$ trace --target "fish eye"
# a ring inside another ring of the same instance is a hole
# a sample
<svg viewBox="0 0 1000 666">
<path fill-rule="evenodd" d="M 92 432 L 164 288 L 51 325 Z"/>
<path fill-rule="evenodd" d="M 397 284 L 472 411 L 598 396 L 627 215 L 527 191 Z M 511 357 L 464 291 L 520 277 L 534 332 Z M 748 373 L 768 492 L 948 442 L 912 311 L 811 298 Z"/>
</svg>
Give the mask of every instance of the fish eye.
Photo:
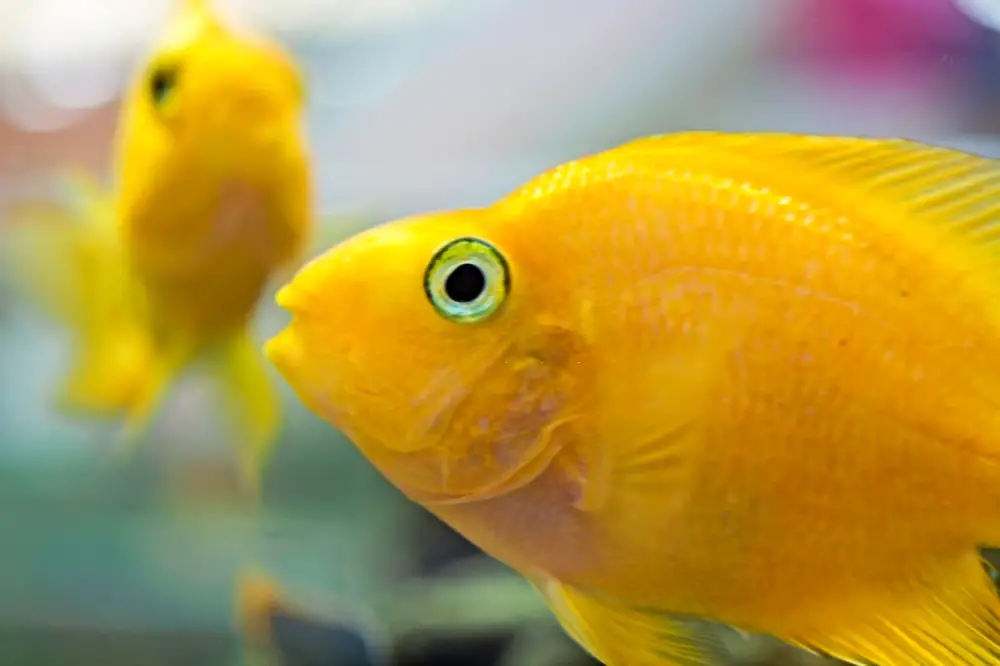
<svg viewBox="0 0 1000 666">
<path fill-rule="evenodd" d="M 425 274 L 424 287 L 431 304 L 442 317 L 459 323 L 472 323 L 484 320 L 494 314 L 506 300 L 510 285 L 509 269 L 505 260 L 498 250 L 485 241 L 475 238 L 459 238 L 448 243 L 439 249 L 430 261 Z"/>
<path fill-rule="evenodd" d="M 151 99 L 156 107 L 163 107 L 171 97 L 177 86 L 179 77 L 179 68 L 172 65 L 159 65 L 152 70 L 149 77 L 148 88 Z"/>
</svg>

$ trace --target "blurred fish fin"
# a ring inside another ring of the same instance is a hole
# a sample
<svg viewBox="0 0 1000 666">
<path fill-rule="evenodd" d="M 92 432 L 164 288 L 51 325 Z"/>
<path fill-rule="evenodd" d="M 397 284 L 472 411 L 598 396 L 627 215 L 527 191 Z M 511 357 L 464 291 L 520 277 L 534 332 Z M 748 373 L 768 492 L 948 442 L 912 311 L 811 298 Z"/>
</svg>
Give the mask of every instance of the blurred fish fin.
<svg viewBox="0 0 1000 666">
<path fill-rule="evenodd" d="M 5 209 L 6 216 L 0 246 L 0 262 L 16 287 L 51 317 L 84 335 L 96 335 L 96 331 L 117 324 L 116 320 L 134 312 L 134 296 L 123 251 L 113 228 L 113 203 L 110 193 L 102 189 L 100 183 L 84 171 L 72 171 L 63 175 L 62 183 L 72 190 L 71 203 L 29 200 L 16 201 Z"/>
<path fill-rule="evenodd" d="M 863 603 L 842 608 L 843 617 L 832 617 L 828 611 L 812 631 L 799 631 L 790 636 L 779 637 L 813 651 L 856 664 L 876 663 L 880 666 L 962 666 L 1000 664 L 1000 604 L 990 577 L 975 552 L 971 552 L 937 575 L 915 580 L 909 594 L 900 590 L 879 599 L 866 598 Z"/>
<path fill-rule="evenodd" d="M 159 39 L 161 44 L 187 44 L 195 36 L 223 32 L 224 28 L 220 22 L 218 14 L 218 9 L 211 0 L 174 0 L 171 4 L 167 18 L 167 25 Z"/>
<path fill-rule="evenodd" d="M 0 263 L 14 287 L 48 316 L 71 331 L 73 350 L 70 370 L 62 380 L 56 400 L 58 410 L 107 416 L 124 414 L 149 376 L 153 349 L 139 318 L 139 304 L 121 247 L 108 219 L 113 221 L 110 196 L 93 177 L 83 171 L 63 173 L 63 183 L 72 189 L 71 203 L 26 200 L 16 202 L 6 209 L 6 224 L 0 231 Z"/>
<path fill-rule="evenodd" d="M 66 413 L 83 413 L 109 417 L 119 417 L 127 412 L 136 399 L 151 373 L 153 361 L 153 351 L 148 336 L 141 329 L 126 327 L 105 330 L 101 335 L 86 336 L 78 340 L 69 371 L 62 380 L 56 406 Z"/>
<path fill-rule="evenodd" d="M 174 7 L 175 15 L 184 18 L 194 18 L 212 25 L 216 24 L 215 9 L 211 0 L 175 0 Z"/>
<path fill-rule="evenodd" d="M 102 416 L 116 416 L 123 412 L 128 400 L 109 387 L 108 373 L 84 351 L 74 359 L 69 371 L 60 384 L 56 401 L 56 406 L 59 411 L 71 414 L 92 414 Z"/>
<path fill-rule="evenodd" d="M 106 186 L 89 171 L 75 168 L 66 169 L 62 180 L 74 196 L 80 209 L 82 219 L 97 229 L 109 233 L 115 233 L 117 229 L 115 213 L 115 197 L 112 189 Z"/>
<path fill-rule="evenodd" d="M 596 658 L 609 666 L 704 666 L 729 663 L 726 652 L 721 642 L 711 633 L 711 629 L 653 609 L 642 609 L 599 598 L 550 579 L 535 583 L 568 634 Z"/>
<path fill-rule="evenodd" d="M 146 372 L 143 373 L 142 380 L 135 389 L 134 398 L 130 403 L 116 443 L 116 453 L 122 458 L 130 456 L 147 434 L 159 409 L 165 401 L 191 357 L 191 353 L 187 347 L 177 346 L 166 351 L 150 355 Z"/>
<path fill-rule="evenodd" d="M 178 0 L 177 6 L 187 11 L 198 12 L 209 12 L 210 4 L 207 0 Z"/>
<path fill-rule="evenodd" d="M 307 613 L 288 602 L 282 589 L 272 577 L 257 569 L 245 569 L 241 574 L 236 587 L 235 615 L 248 652 L 269 657 L 267 662 L 299 666 L 387 666 L 383 650 L 361 623 Z"/>
<path fill-rule="evenodd" d="M 281 408 L 278 394 L 267 372 L 262 355 L 253 341 L 249 331 L 243 331 L 232 338 L 222 349 L 218 364 L 217 376 L 220 381 L 227 411 L 239 428 L 240 447 L 239 458 L 241 481 L 253 497 L 259 497 L 262 472 L 275 441 L 281 422 Z"/>
<path fill-rule="evenodd" d="M 4 223 L 0 231 L 0 262 L 6 282 L 32 302 L 45 314 L 66 325 L 82 328 L 89 317 L 88 306 L 97 293 L 104 262 L 109 258 L 80 216 L 71 208 L 57 202 L 45 201 L 18 201 L 4 208 Z"/>
</svg>

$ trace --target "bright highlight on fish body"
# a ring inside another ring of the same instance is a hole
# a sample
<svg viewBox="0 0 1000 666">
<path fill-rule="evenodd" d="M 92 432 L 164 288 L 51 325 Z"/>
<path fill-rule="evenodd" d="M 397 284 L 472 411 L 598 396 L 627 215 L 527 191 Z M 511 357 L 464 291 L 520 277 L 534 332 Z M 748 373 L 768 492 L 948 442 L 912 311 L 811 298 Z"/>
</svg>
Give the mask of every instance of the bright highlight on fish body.
<svg viewBox="0 0 1000 666">
<path fill-rule="evenodd" d="M 239 432 L 242 477 L 252 492 L 258 491 L 260 469 L 280 427 L 280 405 L 249 328 L 258 302 L 270 279 L 297 266 L 312 239 L 312 190 L 309 158 L 303 126 L 304 83 L 294 60 L 276 44 L 224 24 L 205 0 L 181 0 L 158 43 L 134 76 L 123 101 L 115 144 L 115 181 L 100 223 L 56 224 L 67 236 L 50 235 L 53 244 L 80 249 L 101 239 L 86 269 L 76 263 L 57 267 L 43 288 L 50 304 L 85 310 L 96 303 L 115 305 L 93 309 L 91 316 L 67 319 L 80 338 L 77 363 L 81 380 L 70 379 L 64 406 L 125 415 L 123 450 L 128 451 L 142 436 L 176 379 L 197 360 L 208 360 Z M 96 290 L 82 293 L 81 284 L 85 269 L 107 276 Z M 118 362 L 106 362 L 110 350 L 132 350 Z M 38 257 L 57 251 L 39 239 Z"/>
<path fill-rule="evenodd" d="M 307 264 L 277 296 L 293 322 L 267 345 L 267 354 L 307 406 L 345 433 L 388 479 L 472 541 L 534 582 L 571 636 L 609 666 L 725 663 L 725 650 L 687 617 L 724 623 L 853 662 L 892 666 L 996 664 L 1000 658 L 1000 603 L 976 548 L 1000 542 L 1000 229 L 1000 165 L 989 159 L 899 139 L 695 132 L 642 139 L 550 170 L 486 208 L 427 214 L 389 223 L 356 235 Z"/>
</svg>

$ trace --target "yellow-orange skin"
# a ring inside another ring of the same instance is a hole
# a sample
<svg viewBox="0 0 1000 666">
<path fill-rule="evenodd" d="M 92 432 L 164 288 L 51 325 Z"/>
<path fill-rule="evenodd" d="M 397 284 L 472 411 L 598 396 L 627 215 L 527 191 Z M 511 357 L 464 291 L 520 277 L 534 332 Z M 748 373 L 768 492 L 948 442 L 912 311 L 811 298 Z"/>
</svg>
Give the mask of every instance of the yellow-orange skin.
<svg viewBox="0 0 1000 666">
<path fill-rule="evenodd" d="M 967 560 L 979 544 L 1000 544 L 1000 263 L 992 254 L 907 203 L 816 166 L 808 152 L 819 138 L 692 134 L 642 140 L 558 167 L 487 208 L 423 215 L 377 227 L 340 244 L 306 266 L 278 298 L 294 320 L 268 347 L 269 355 L 308 406 L 337 427 L 398 487 L 491 554 L 535 580 L 552 580 L 636 606 L 699 616 L 805 643 L 823 632 L 839 633 L 905 598 L 919 581 Z M 473 324 L 453 322 L 435 311 L 423 291 L 424 272 L 434 251 L 455 237 L 483 238 L 498 249 L 510 266 L 510 295 L 494 316 Z"/>
</svg>

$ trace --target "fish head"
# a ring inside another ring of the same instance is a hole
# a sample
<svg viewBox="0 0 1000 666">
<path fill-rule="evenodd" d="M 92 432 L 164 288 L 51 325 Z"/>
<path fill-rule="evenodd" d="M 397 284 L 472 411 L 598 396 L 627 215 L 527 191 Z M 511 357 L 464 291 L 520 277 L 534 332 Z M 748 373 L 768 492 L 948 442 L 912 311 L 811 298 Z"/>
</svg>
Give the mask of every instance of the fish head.
<svg viewBox="0 0 1000 666">
<path fill-rule="evenodd" d="M 557 305 L 566 302 L 558 290 L 532 289 L 543 275 L 537 252 L 524 252 L 525 243 L 495 226 L 481 224 L 487 210 L 462 210 L 413 217 L 368 229 L 337 245 L 307 264 L 278 295 L 278 303 L 293 316 L 289 325 L 265 346 L 267 355 L 308 407 L 342 431 L 383 474 L 412 499 L 423 503 L 475 501 L 518 489 L 539 475 L 564 442 L 564 429 L 585 414 L 588 350 L 584 337 L 556 316 Z"/>
<path fill-rule="evenodd" d="M 301 118 L 306 96 L 304 79 L 293 57 L 276 43 L 224 20 L 203 0 L 183 0 L 155 46 L 135 74 L 125 98 L 117 141 L 122 172 L 148 171 L 161 177 L 170 169 L 191 179 L 214 171 L 230 173 L 235 169 L 261 170 L 284 164 L 289 154 L 303 152 Z"/>
</svg>

